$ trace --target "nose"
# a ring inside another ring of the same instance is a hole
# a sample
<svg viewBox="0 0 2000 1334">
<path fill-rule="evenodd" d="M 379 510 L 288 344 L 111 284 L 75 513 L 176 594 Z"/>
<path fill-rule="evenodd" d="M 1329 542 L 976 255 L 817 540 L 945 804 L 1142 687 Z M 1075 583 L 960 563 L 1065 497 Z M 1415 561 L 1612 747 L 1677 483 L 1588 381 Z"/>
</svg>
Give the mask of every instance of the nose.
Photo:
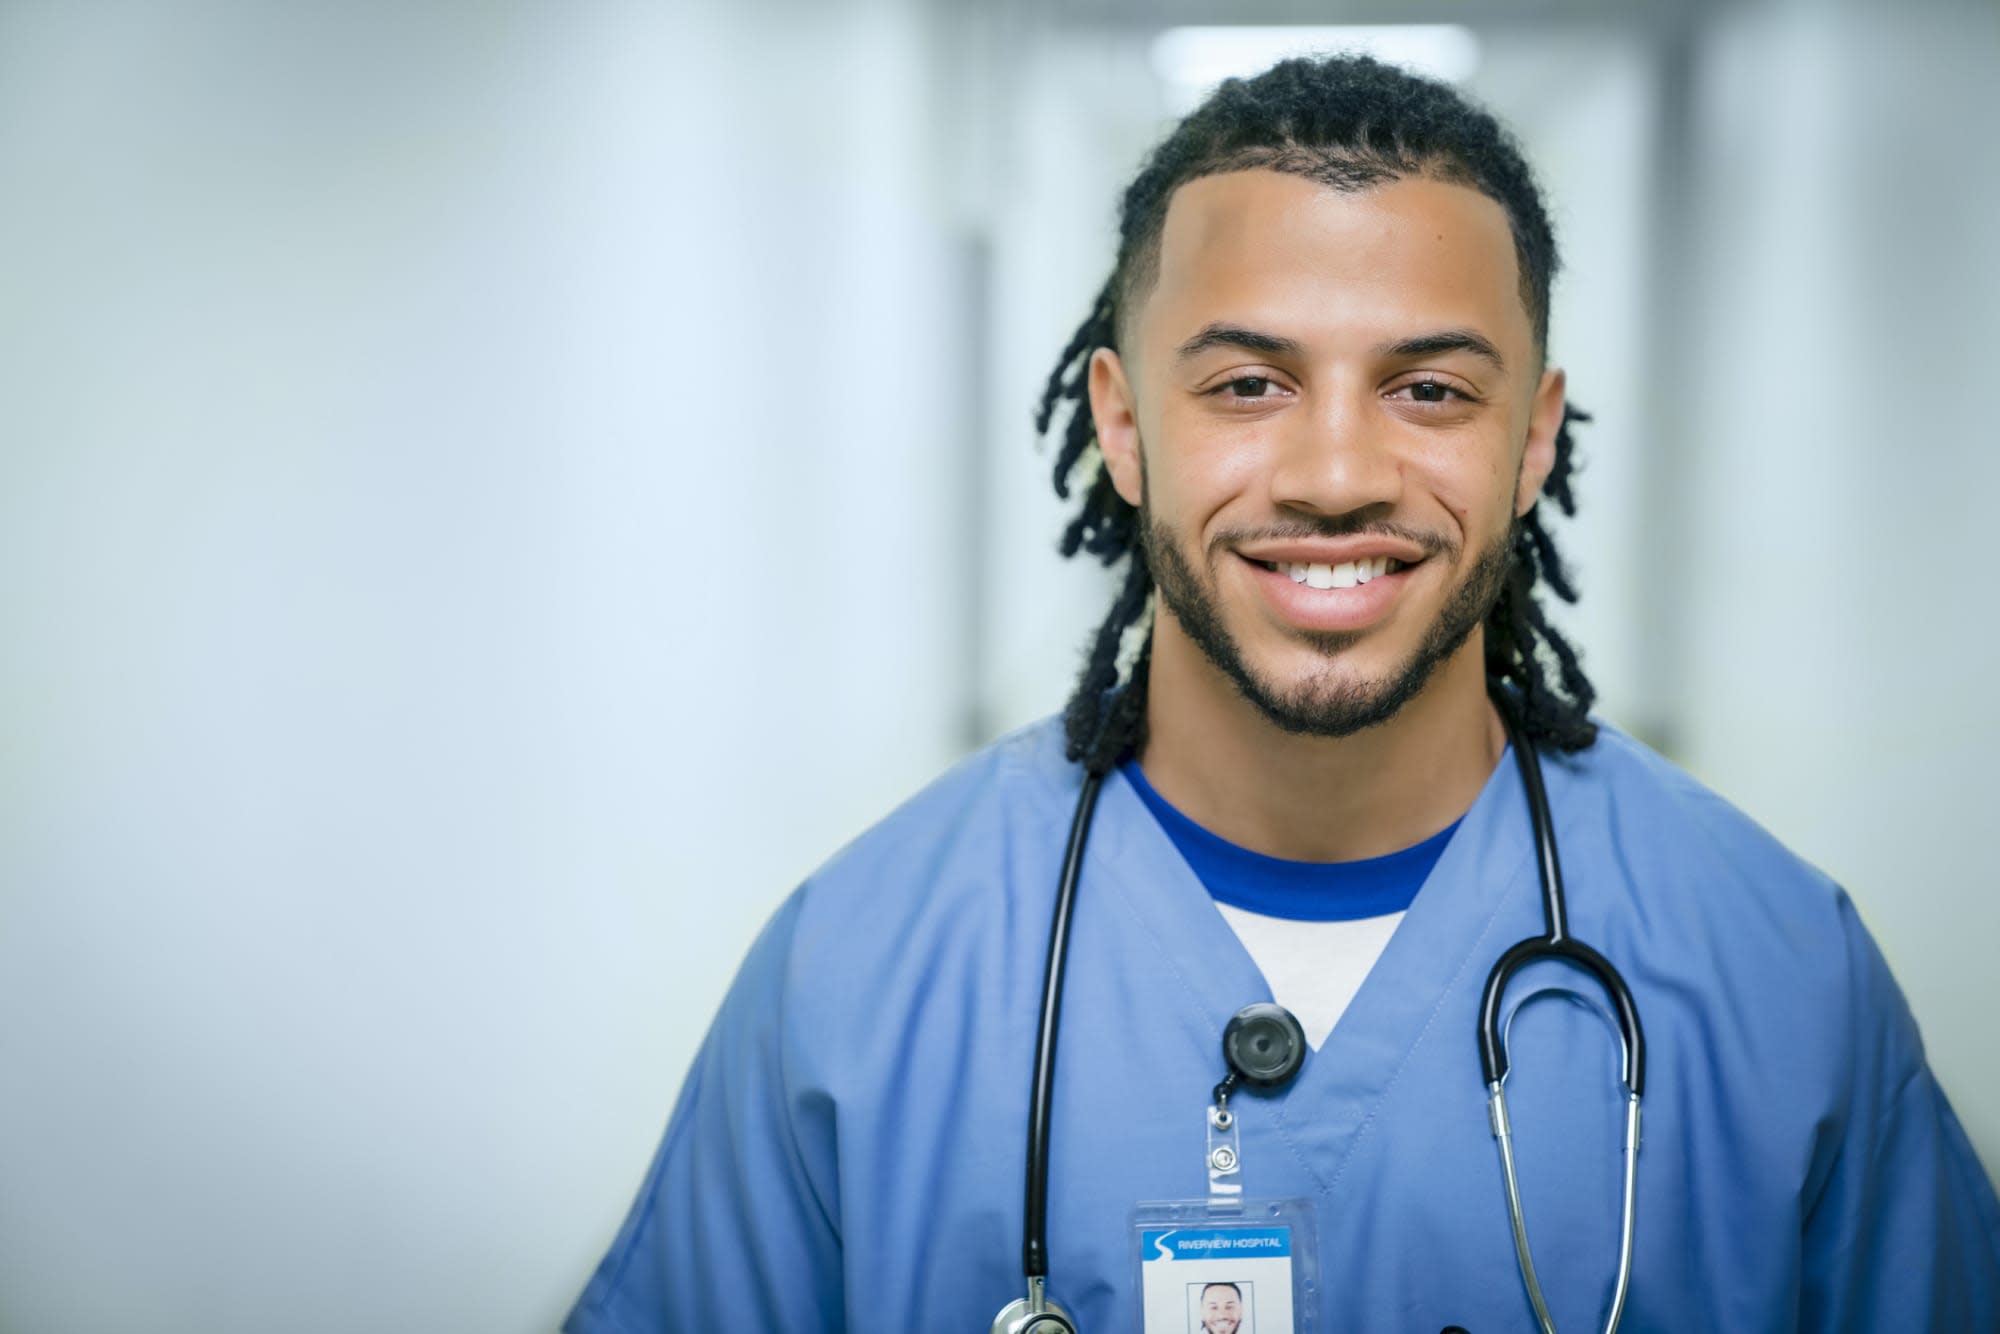
<svg viewBox="0 0 2000 1334">
<path fill-rule="evenodd" d="M 1392 425 L 1385 420 L 1369 389 L 1358 387 L 1325 394 L 1309 411 L 1291 414 L 1277 439 L 1270 476 L 1271 500 L 1276 507 L 1325 515 L 1341 515 L 1376 507 L 1393 506 L 1402 496 L 1403 471 Z"/>
</svg>

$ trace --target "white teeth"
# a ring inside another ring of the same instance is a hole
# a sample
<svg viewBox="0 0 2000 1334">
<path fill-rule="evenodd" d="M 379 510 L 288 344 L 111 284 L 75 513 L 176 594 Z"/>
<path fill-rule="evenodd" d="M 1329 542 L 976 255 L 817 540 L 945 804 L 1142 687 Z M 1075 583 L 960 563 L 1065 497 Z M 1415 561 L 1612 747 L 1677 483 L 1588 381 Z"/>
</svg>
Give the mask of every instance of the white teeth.
<svg viewBox="0 0 2000 1334">
<path fill-rule="evenodd" d="M 1277 567 L 1295 582 L 1320 590 L 1353 588 L 1372 579 L 1403 568 L 1402 563 L 1386 556 L 1333 565 L 1325 563 L 1281 563 Z"/>
</svg>

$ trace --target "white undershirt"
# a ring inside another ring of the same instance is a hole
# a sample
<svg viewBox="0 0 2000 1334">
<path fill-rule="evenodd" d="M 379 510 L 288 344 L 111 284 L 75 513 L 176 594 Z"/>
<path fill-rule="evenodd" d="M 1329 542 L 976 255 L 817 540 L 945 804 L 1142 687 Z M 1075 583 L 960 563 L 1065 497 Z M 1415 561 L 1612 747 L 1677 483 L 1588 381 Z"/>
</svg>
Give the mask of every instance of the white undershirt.
<svg viewBox="0 0 2000 1334">
<path fill-rule="evenodd" d="M 1405 914 L 1400 912 L 1362 919 L 1320 921 L 1283 918 L 1253 912 L 1217 900 L 1216 905 L 1263 974 L 1276 1002 L 1297 1017 L 1312 1048 L 1318 1050 L 1343 1014 Z"/>
</svg>

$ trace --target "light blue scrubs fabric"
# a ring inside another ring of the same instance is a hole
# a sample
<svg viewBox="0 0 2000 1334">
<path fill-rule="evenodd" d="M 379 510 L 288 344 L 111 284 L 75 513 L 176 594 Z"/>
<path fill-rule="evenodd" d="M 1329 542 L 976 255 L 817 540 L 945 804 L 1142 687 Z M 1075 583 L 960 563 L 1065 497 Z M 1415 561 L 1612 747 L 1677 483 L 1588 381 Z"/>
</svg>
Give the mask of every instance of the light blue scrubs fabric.
<svg viewBox="0 0 2000 1334">
<path fill-rule="evenodd" d="M 1080 778 L 1049 721 L 974 755 L 847 848 L 785 902 L 755 945 L 701 1049 L 629 1219 L 565 1327 L 574 1334 L 650 1331 L 981 1331 L 1023 1288 L 1019 1267 L 1028 1087 L 1054 888 Z M 1735 810 L 1629 738 L 1607 728 L 1588 752 L 1544 761 L 1575 933 L 1624 971 L 1641 1011 L 1649 1052 L 1634 1274 L 1625 1330 L 2000 1330 L 2000 1204 L 1924 1059 L 1907 1006 L 1845 894 Z M 1340 1023 L 1282 1095 L 1239 1098 L 1245 1187 L 1252 1196 L 1308 1197 L 1318 1211 L 1322 1330 L 1528 1330 L 1474 1037 L 1481 986 L 1503 948 L 1543 930 L 1529 819 L 1513 756 L 1502 759 Z M 1203 1196 L 1204 1114 L 1229 1016 L 1269 993 L 1258 970 L 1130 784 L 1114 773 L 1103 789 L 1080 886 L 1062 1019 L 1054 1113 L 1050 1289 L 1089 1334 L 1139 1330 L 1129 1216 L 1136 1202 Z M 1617 1255 L 1622 1115 L 1615 1037 L 1585 1008 L 1546 998 L 1518 1011 L 1509 1084 L 1526 1214 L 1551 1312 L 1564 1330 L 1601 1328 Z M 1548 983 L 1590 990 L 1560 967 L 1519 977 L 1512 998 Z"/>
</svg>

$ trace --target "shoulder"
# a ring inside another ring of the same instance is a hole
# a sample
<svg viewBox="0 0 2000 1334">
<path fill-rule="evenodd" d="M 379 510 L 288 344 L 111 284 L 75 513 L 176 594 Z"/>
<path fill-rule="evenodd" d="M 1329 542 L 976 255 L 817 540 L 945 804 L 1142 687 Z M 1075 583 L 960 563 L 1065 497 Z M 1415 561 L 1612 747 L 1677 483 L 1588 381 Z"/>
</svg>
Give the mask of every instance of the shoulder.
<svg viewBox="0 0 2000 1334">
<path fill-rule="evenodd" d="M 1650 748 L 1606 725 L 1593 748 L 1549 765 L 1566 868 L 1573 847 L 1579 859 L 1572 899 L 1580 905 L 1599 895 L 1623 907 L 1604 928 L 1627 937 L 1626 948 L 1717 1002 L 1753 1003 L 1730 1016 L 1750 1025 L 1782 1020 L 1797 1043 L 1833 1065 L 1843 1064 L 1860 1025 L 1890 1023 L 1913 1040 L 1906 1009 L 1847 893 L 1825 873 L 1789 848 L 1747 814 Z"/>
<path fill-rule="evenodd" d="M 1927 1063 L 1921 1037 L 1895 979 L 1844 889 L 1723 797 L 1628 735 L 1604 725 L 1594 747 L 1545 764 L 1578 934 L 1615 959 L 1638 997 L 1648 1047 L 1647 1148 L 1640 1168 L 1676 1180 L 1696 1180 L 1699 1162 L 1728 1163 L 1735 1232 L 1798 1248 L 1800 1328 L 1988 1328 L 1996 1303 L 1995 1198 Z"/>
<path fill-rule="evenodd" d="M 1005 1002 L 1022 977 L 1038 976 L 1062 845 L 1082 771 L 1064 759 L 1060 723 L 1042 722 L 1014 733 L 965 758 L 835 854 L 798 888 L 779 912 L 756 1007 L 778 1045 L 789 1088 L 833 1100 L 859 1115 L 895 1090 L 916 1069 L 953 1069 L 953 1051 L 994 1049 L 1014 1037 L 993 1027 L 1032 1021 L 1033 1012 Z"/>
<path fill-rule="evenodd" d="M 1033 723 L 970 754 L 842 848 L 810 876 L 805 887 L 808 916 L 820 911 L 865 912 L 871 904 L 892 908 L 915 899 L 929 899 L 962 883 L 964 870 L 1026 838 L 1035 843 L 1047 841 L 1052 822 L 1065 820 L 1081 781 L 1081 770 L 1064 757 L 1060 718 Z"/>
<path fill-rule="evenodd" d="M 1552 795 L 1559 784 L 1566 810 L 1557 816 L 1565 839 L 1604 842 L 1646 879 L 1671 885 L 1714 910 L 1766 910 L 1807 917 L 1832 916 L 1844 900 L 1843 892 L 1826 874 L 1786 846 L 1748 814 L 1648 746 L 1611 725 L 1601 723 L 1597 744 L 1575 755 L 1553 757 L 1550 762 Z"/>
<path fill-rule="evenodd" d="M 1644 959 L 1657 984 L 1703 1011 L 1704 1033 L 1759 1051 L 1774 1068 L 1812 1072 L 1822 1089 L 1895 1088 L 1923 1067 L 1923 1046 L 1900 990 L 1845 890 L 1737 807 L 1649 748 L 1613 727 L 1603 726 L 1595 747 L 1550 763 L 1552 795 L 1559 781 L 1563 799 L 1557 816 L 1566 870 L 1574 847 L 1580 864 L 1570 875 L 1574 904 L 1601 894 L 1623 903 L 1598 929 L 1617 939 L 1627 958 Z"/>
<path fill-rule="evenodd" d="M 994 954 L 1011 938 L 1016 918 L 1041 916 L 1042 900 L 1051 893 L 1082 770 L 1065 758 L 1059 718 L 1027 726 L 969 755 L 845 846 L 811 875 L 796 893 L 797 907 L 791 926 L 790 975 L 795 989 L 818 996 L 845 995 L 870 980 L 886 995 L 898 989 L 891 979 L 916 986 L 915 963 Z"/>
</svg>

